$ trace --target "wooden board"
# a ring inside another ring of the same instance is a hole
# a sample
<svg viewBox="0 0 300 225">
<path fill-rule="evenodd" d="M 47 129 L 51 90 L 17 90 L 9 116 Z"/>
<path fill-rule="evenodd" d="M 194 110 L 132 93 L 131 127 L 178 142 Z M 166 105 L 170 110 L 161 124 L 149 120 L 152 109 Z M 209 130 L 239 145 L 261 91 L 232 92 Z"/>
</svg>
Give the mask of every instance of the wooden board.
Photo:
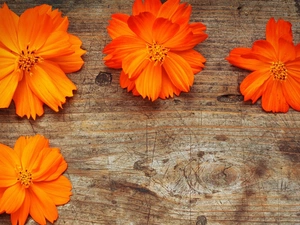
<svg viewBox="0 0 300 225">
<path fill-rule="evenodd" d="M 292 110 L 285 114 L 263 113 L 259 102 L 253 105 L 243 102 L 237 86 L 249 72 L 230 66 L 224 59 L 232 48 L 241 46 L 250 47 L 253 41 L 265 38 L 265 26 L 270 17 L 283 18 L 290 21 L 293 25 L 295 43 L 300 41 L 300 1 L 284 0 L 265 1 L 261 0 L 186 0 L 193 6 L 192 21 L 200 21 L 207 25 L 208 39 L 196 47 L 207 59 L 204 70 L 195 76 L 195 81 L 190 93 L 185 93 L 172 99 L 151 102 L 135 96 L 119 87 L 119 77 L 120 71 L 106 68 L 103 63 L 102 49 L 110 40 L 105 29 L 111 14 L 121 12 L 130 14 L 133 1 L 121 0 L 93 0 L 67 1 L 57 0 L 33 1 L 7 0 L 9 7 L 19 14 L 29 7 L 44 3 L 52 4 L 54 8 L 59 8 L 70 20 L 69 32 L 80 37 L 87 52 L 84 58 L 85 64 L 81 71 L 68 75 L 78 88 L 73 98 L 69 99 L 60 112 L 56 113 L 45 107 L 45 115 L 35 121 L 17 118 L 13 104 L 9 109 L 0 109 L 0 142 L 12 146 L 20 135 L 42 134 L 50 139 L 51 146 L 59 147 L 69 166 L 66 173 L 73 185 L 73 195 L 69 203 L 59 208 L 59 217 L 55 225 L 125 224 L 216 225 L 300 224 L 300 113 Z M 9 224 L 9 216 L 2 214 L 0 218 L 0 224 Z M 98 76 L 99 71 L 112 74 Z M 36 224 L 30 218 L 27 224 Z"/>
</svg>

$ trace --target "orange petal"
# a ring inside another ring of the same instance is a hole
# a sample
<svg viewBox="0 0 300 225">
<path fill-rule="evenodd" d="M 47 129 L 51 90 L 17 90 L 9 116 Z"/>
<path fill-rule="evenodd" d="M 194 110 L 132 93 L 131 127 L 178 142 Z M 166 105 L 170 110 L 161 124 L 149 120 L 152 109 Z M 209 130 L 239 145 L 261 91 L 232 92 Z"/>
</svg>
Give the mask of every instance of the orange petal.
<svg viewBox="0 0 300 225">
<path fill-rule="evenodd" d="M 195 23 L 190 23 L 190 28 L 191 28 L 193 33 L 195 34 L 199 34 L 203 33 L 206 29 L 206 26 L 203 24 L 199 22 L 193 22 Z"/>
<path fill-rule="evenodd" d="M 256 57 L 258 60 L 263 61 L 269 63 L 273 62 L 278 60 L 277 55 L 273 46 L 268 42 L 264 40 L 259 40 L 254 42 L 252 48 L 252 52 Z"/>
<path fill-rule="evenodd" d="M 296 57 L 296 51 L 295 47 L 293 43 L 286 40 L 282 38 L 280 40 L 279 38 L 279 43 L 280 49 L 278 51 L 278 60 L 282 62 L 287 62 L 295 59 Z"/>
<path fill-rule="evenodd" d="M 162 69 L 162 86 L 161 91 L 159 95 L 160 98 L 164 99 L 175 96 L 174 95 L 174 92 L 177 96 L 178 95 L 180 94 L 180 90 L 174 86 L 170 79 L 166 73 L 164 69 Z"/>
<path fill-rule="evenodd" d="M 274 80 L 271 78 L 266 81 L 265 86 L 265 90 L 262 96 L 262 106 L 265 111 L 270 112 L 270 111 L 275 112 L 287 112 L 289 108 L 289 106 L 287 103 L 282 90 L 282 84 L 280 81 Z"/>
<path fill-rule="evenodd" d="M 192 40 L 188 42 L 185 46 L 185 49 L 191 49 L 193 48 L 200 43 L 207 39 L 208 35 L 204 33 L 202 34 L 194 34 Z"/>
<path fill-rule="evenodd" d="M 0 199 L 1 199 L 6 189 L 7 188 L 1 188 L 0 186 Z M 0 210 L 0 214 L 5 213 L 5 212 L 3 209 L 1 212 Z"/>
<path fill-rule="evenodd" d="M 299 58 L 300 56 L 300 43 L 295 46 L 296 54 L 296 58 Z"/>
<path fill-rule="evenodd" d="M 45 181 L 49 181 L 57 179 L 66 169 L 67 168 L 67 164 L 60 153 L 54 150 L 50 150 L 52 151 L 44 151 L 39 165 L 32 170 L 32 172 L 34 175 L 34 182 Z"/>
<path fill-rule="evenodd" d="M 50 34 L 49 34 L 47 39 L 44 43 L 44 44 L 37 52 L 38 55 L 44 59 L 48 59 L 55 58 L 62 56 L 69 55 L 73 54 L 75 51 L 71 49 L 71 44 L 69 40 L 70 38 L 68 33 L 63 31 L 57 31 Z"/>
<path fill-rule="evenodd" d="M 73 53 L 72 54 L 62 55 L 58 57 L 51 58 L 51 61 L 56 62 L 62 70 L 66 73 L 71 73 L 80 70 L 84 63 L 83 59 L 80 57 L 87 52 L 86 51 L 80 48 L 81 44 L 82 44 L 81 40 L 77 37 L 73 35 L 69 35 L 69 42 L 73 45 L 70 47 L 73 51 Z"/>
<path fill-rule="evenodd" d="M 7 188 L 3 194 L 1 199 L 0 200 L 0 212 L 4 211 L 9 214 L 15 212 L 20 208 L 24 201 L 25 195 L 25 190 L 20 183 L 18 183 L 16 184 L 11 186 Z"/>
<path fill-rule="evenodd" d="M 255 71 L 248 75 L 243 81 L 240 86 L 240 90 L 241 92 L 244 96 L 244 100 L 246 101 L 250 99 L 252 100 L 252 103 L 256 102 L 259 97 L 263 94 L 263 84 L 270 78 L 270 74 L 268 70 L 257 70 L 259 71 Z"/>
<path fill-rule="evenodd" d="M 0 188 L 3 187 L 8 187 L 13 185 L 17 183 L 15 167 L 18 165 L 20 165 L 20 161 L 17 154 L 9 147 L 5 145 L 1 144 L 0 145 L 0 168 L 2 168 L 0 175 Z M 1 209 L 0 211 L 1 213 Z"/>
<path fill-rule="evenodd" d="M 142 40 L 136 37 L 130 36 L 124 36 L 114 39 L 112 42 L 105 46 L 104 50 L 103 48 L 103 53 L 107 54 L 111 54 L 113 53 L 118 55 L 121 54 L 127 55 L 127 54 L 132 52 L 132 49 L 135 50 L 143 48 L 146 48 L 146 43 Z"/>
<path fill-rule="evenodd" d="M 48 196 L 52 199 L 55 205 L 59 205 L 66 204 L 70 199 L 72 186 L 70 181 L 64 176 L 60 176 L 60 177 L 50 182 L 38 182 L 36 185 L 45 192 L 46 192 Z"/>
<path fill-rule="evenodd" d="M 107 66 L 113 68 L 122 68 L 122 63 L 123 59 L 131 53 L 135 51 L 137 51 L 141 49 L 146 49 L 146 43 L 137 37 L 123 36 L 115 39 L 104 48 L 103 53 L 108 54 L 104 59 L 106 67 Z"/>
<path fill-rule="evenodd" d="M 130 29 L 139 37 L 143 40 L 150 44 L 152 44 L 153 41 L 152 36 L 152 32 L 153 24 L 155 20 L 155 16 L 152 14 L 148 12 L 143 12 L 138 15 L 134 16 L 130 16 L 130 17 L 127 22 Z"/>
<path fill-rule="evenodd" d="M 77 89 L 73 82 L 69 79 L 61 69 L 61 68 L 54 63 L 50 62 L 52 61 L 45 60 L 43 63 L 42 67 L 45 72 L 50 75 L 51 76 L 49 76 L 52 82 L 62 96 L 66 96 L 70 97 L 73 96 L 73 90 L 75 90 Z"/>
<path fill-rule="evenodd" d="M 36 65 L 31 75 L 26 74 L 27 76 L 26 78 L 28 82 L 29 86 L 34 94 L 43 102 L 46 104 L 55 111 L 58 111 L 58 107 L 61 107 L 61 104 L 65 102 L 65 97 L 60 91 L 51 78 L 51 74 L 48 74 L 48 67 L 44 69 L 42 63 L 39 63 L 41 64 Z"/>
<path fill-rule="evenodd" d="M 11 11 L 5 3 L 4 3 L 2 8 L 0 10 L 0 34 L 1 32 L 0 38 L 0 42 L 2 42 L 5 46 L 11 50 L 16 53 L 20 52 L 18 44 L 17 30 L 19 18 L 15 13 Z"/>
<path fill-rule="evenodd" d="M 182 51 L 187 50 L 191 48 L 191 45 L 188 43 L 192 41 L 194 37 L 192 31 L 192 29 L 187 25 L 183 27 L 174 35 L 174 36 L 165 42 L 164 47 L 171 49 L 173 51 Z"/>
<path fill-rule="evenodd" d="M 49 142 L 46 138 L 42 136 L 37 134 L 37 135 L 31 137 L 27 137 L 27 142 L 26 146 L 24 146 L 21 160 L 23 168 L 28 170 L 31 171 L 39 164 L 41 156 L 41 151 L 49 146 Z M 22 141 L 22 139 L 19 140 Z"/>
<path fill-rule="evenodd" d="M 11 52 L 12 51 L 6 49 L 5 47 L 0 44 L 0 59 L 1 57 L 0 64 L 0 80 L 9 74 L 10 74 L 16 69 L 17 65 L 16 60 L 17 56 Z"/>
<path fill-rule="evenodd" d="M 143 98 L 148 97 L 149 100 L 155 101 L 158 97 L 161 91 L 162 86 L 162 72 L 161 74 L 162 67 L 159 65 L 154 65 L 154 63 L 149 63 L 137 78 L 135 82 L 136 88 L 138 92 Z"/>
<path fill-rule="evenodd" d="M 23 203 L 19 209 L 13 213 L 11 215 L 11 221 L 12 225 L 18 225 L 16 224 L 22 225 L 26 223 L 27 218 L 29 214 L 29 210 L 30 206 L 31 203 L 30 198 L 28 194 L 28 191 L 29 190 L 25 189 L 25 197 Z"/>
<path fill-rule="evenodd" d="M 29 139 L 24 136 L 20 136 L 17 140 L 14 146 L 14 149 L 13 149 L 16 154 L 17 154 L 20 159 L 21 159 L 23 154 L 23 150 L 27 144 Z"/>
<path fill-rule="evenodd" d="M 180 0 L 169 0 L 167 1 L 161 6 L 159 11 L 157 17 L 167 18 L 168 19 L 172 18 L 172 17 L 175 13 L 177 10 L 179 6 Z"/>
<path fill-rule="evenodd" d="M 36 115 L 41 116 L 44 112 L 43 106 L 43 102 L 31 91 L 26 80 L 26 76 L 24 76 L 22 80 L 19 82 L 13 97 L 13 102 L 14 100 L 16 110 L 16 114 L 22 117 L 26 115 L 28 119 L 31 117 L 35 120 L 36 119 Z"/>
<path fill-rule="evenodd" d="M 184 51 L 182 51 L 174 52 L 179 55 L 186 60 L 191 67 L 194 74 L 195 74 L 201 71 L 204 66 L 204 64 L 203 64 L 206 60 L 200 53 L 192 49 Z"/>
<path fill-rule="evenodd" d="M 188 24 L 189 22 L 192 9 L 191 5 L 190 5 L 186 3 L 182 3 L 184 4 L 180 4 L 176 11 L 174 13 L 170 18 L 170 20 L 174 23 L 176 23 L 182 25 Z"/>
<path fill-rule="evenodd" d="M 127 88 L 128 93 L 129 92 L 132 91 L 134 95 L 140 96 L 138 95 L 140 95 L 137 91 L 135 87 L 135 80 L 131 80 L 129 79 L 127 74 L 122 70 L 121 74 L 120 75 L 120 86 L 123 88 Z"/>
<path fill-rule="evenodd" d="M 140 76 L 138 75 L 142 72 L 149 62 L 149 59 L 147 59 L 148 55 L 147 51 L 146 53 L 146 48 L 135 51 L 134 51 L 127 56 L 123 59 L 122 67 L 125 73 L 128 75 L 129 79 L 135 79 L 136 76 Z"/>
<path fill-rule="evenodd" d="M 41 4 L 43 5 L 36 6 L 32 8 L 40 14 L 44 14 L 51 13 L 52 9 L 52 6 L 45 4 Z"/>
<path fill-rule="evenodd" d="M 113 14 L 112 16 L 112 20 L 109 21 L 109 25 L 107 28 L 108 33 L 112 39 L 114 39 L 120 36 L 124 36 L 123 35 L 127 36 L 127 35 L 131 36 L 135 35 L 132 31 L 128 26 L 127 21 L 129 17 L 129 15 L 123 14 L 117 13 L 119 14 Z"/>
<path fill-rule="evenodd" d="M 43 190 L 37 185 L 33 183 L 30 187 L 30 195 L 31 199 L 30 214 L 35 221 L 40 224 L 46 224 L 45 218 L 52 223 L 58 218 L 58 213 L 55 205 L 54 202 L 47 193 Z"/>
<path fill-rule="evenodd" d="M 1 95 L 0 102 L 0 108 L 7 108 L 10 104 L 13 97 L 15 91 L 17 87 L 19 79 L 19 72 L 17 71 L 15 71 L 11 73 L 11 74 L 4 77 L 0 80 L 0 97 Z"/>
<path fill-rule="evenodd" d="M 261 61 L 254 58 L 246 58 L 242 56 L 244 55 L 248 55 L 251 53 L 251 49 L 247 48 L 236 48 L 232 50 L 229 55 L 226 59 L 227 60 L 233 65 L 244 69 L 251 70 L 251 71 L 258 70 L 264 68 L 269 68 L 270 66 L 271 65 Z"/>
<path fill-rule="evenodd" d="M 47 13 L 51 18 L 53 25 L 53 30 L 67 31 L 69 23 L 68 18 L 66 17 L 62 17 L 62 14 L 58 9 L 52 10 L 52 6 L 51 6 L 44 4 L 43 5 L 37 6 L 33 9 L 36 9 L 40 14 Z"/>
<path fill-rule="evenodd" d="M 50 16 L 46 14 L 41 14 L 40 16 L 39 12 L 31 8 L 32 9 L 27 9 L 20 17 L 18 27 L 18 37 L 20 49 L 25 50 L 26 50 L 27 46 L 30 45 L 30 51 L 35 51 L 42 47 L 53 30 L 53 27 L 52 22 Z"/>
<path fill-rule="evenodd" d="M 193 23 L 195 24 L 190 24 L 189 26 L 192 30 L 193 35 L 192 40 L 185 44 L 185 47 L 186 49 L 193 48 L 198 44 L 202 42 L 206 39 L 207 39 L 208 35 L 207 34 L 203 32 L 206 28 L 206 26 L 201 23 Z"/>
<path fill-rule="evenodd" d="M 134 15 L 138 15 L 140 13 L 145 11 L 145 7 L 143 3 L 143 0 L 135 0 L 133 5 L 132 8 L 132 14 Z"/>
<path fill-rule="evenodd" d="M 282 19 L 280 19 L 276 22 L 274 18 L 271 18 L 268 22 L 266 26 L 266 40 L 271 43 L 274 47 L 276 49 L 278 49 L 278 41 L 280 38 L 284 38 L 286 40 L 290 42 L 292 42 L 293 36 L 292 37 L 291 23 Z"/>
<path fill-rule="evenodd" d="M 156 16 L 162 4 L 160 0 L 145 0 L 143 4 L 142 0 L 135 0 L 135 1 L 132 8 L 133 14 L 133 15 L 137 15 L 142 12 L 146 12 L 144 11 L 150 12 L 154 15 Z"/>
<path fill-rule="evenodd" d="M 168 57 L 166 57 L 163 66 L 170 79 L 174 86 L 178 88 L 180 90 L 185 92 L 189 91 L 191 85 L 193 84 L 194 76 L 192 69 L 186 60 L 185 60 L 180 56 L 174 53 L 170 52 L 168 52 Z"/>
<path fill-rule="evenodd" d="M 298 82 L 291 76 L 289 76 L 286 81 L 285 81 L 282 83 L 282 87 L 283 93 L 285 97 L 288 104 L 294 109 L 300 111 L 300 84 L 299 80 Z"/>
<path fill-rule="evenodd" d="M 288 71 L 288 76 L 293 76 L 293 77 L 296 81 L 300 82 L 300 58 L 298 58 L 294 60 L 289 62 L 285 63 L 285 65 Z"/>
<path fill-rule="evenodd" d="M 162 18 L 157 18 L 154 23 L 153 26 L 153 30 L 156 32 L 153 32 L 153 38 L 156 43 L 163 44 L 170 39 L 177 33 L 180 28 L 181 27 L 177 24 L 173 23 L 166 19 Z"/>
</svg>

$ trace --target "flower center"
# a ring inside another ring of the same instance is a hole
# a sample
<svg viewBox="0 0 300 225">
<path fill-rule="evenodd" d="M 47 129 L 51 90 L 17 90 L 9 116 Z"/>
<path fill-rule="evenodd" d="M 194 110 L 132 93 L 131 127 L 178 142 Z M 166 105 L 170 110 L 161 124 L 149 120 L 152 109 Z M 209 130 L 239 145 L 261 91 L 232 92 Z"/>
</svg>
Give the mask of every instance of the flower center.
<svg viewBox="0 0 300 225">
<path fill-rule="evenodd" d="M 167 51 L 168 53 L 169 49 L 164 47 L 165 46 L 160 45 L 156 43 L 152 43 L 152 45 L 147 44 L 147 50 L 149 55 L 149 59 L 153 61 L 156 65 L 158 63 L 162 64 L 164 62 L 166 55 L 167 57 Z"/>
<path fill-rule="evenodd" d="M 43 59 L 40 57 L 35 55 L 35 52 L 29 50 L 29 46 L 28 45 L 25 51 L 22 50 L 21 54 L 19 55 L 18 68 L 24 71 L 30 72 L 32 67 L 37 63 L 41 61 Z"/>
<path fill-rule="evenodd" d="M 23 169 L 18 169 L 18 176 L 17 180 L 26 188 L 27 188 L 31 185 L 32 181 L 32 173 L 27 170 L 28 169 L 22 170 Z"/>
<path fill-rule="evenodd" d="M 285 81 L 287 79 L 288 75 L 287 70 L 283 62 L 277 61 L 279 62 L 272 62 L 272 65 L 270 67 L 270 71 L 271 73 L 274 77 L 274 79 L 282 81 Z"/>
</svg>

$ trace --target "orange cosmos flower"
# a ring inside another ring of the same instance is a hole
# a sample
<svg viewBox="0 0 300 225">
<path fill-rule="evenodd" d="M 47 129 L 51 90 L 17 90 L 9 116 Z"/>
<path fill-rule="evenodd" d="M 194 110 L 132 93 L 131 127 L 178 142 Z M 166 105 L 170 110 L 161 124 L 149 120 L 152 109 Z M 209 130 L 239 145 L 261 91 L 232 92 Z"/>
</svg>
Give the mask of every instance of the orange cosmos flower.
<svg viewBox="0 0 300 225">
<path fill-rule="evenodd" d="M 71 193 L 71 183 L 67 178 L 61 175 L 67 169 L 67 164 L 57 148 L 50 148 L 48 140 L 39 134 L 32 137 L 25 137 L 21 136 L 17 141 L 13 149 L 0 143 L 0 166 L 1 170 L 0 177 L 0 213 L 6 213 L 11 214 L 11 223 L 14 225 L 24 225 L 29 214 L 38 224 L 46 224 L 46 219 L 52 223 L 58 218 L 58 214 L 56 206 L 64 204 L 69 201 Z"/>
<path fill-rule="evenodd" d="M 71 82 L 65 74 L 77 71 L 82 67 L 83 63 L 81 56 L 86 52 L 80 48 L 82 42 L 75 36 L 67 33 L 68 21 L 67 17 L 63 18 L 58 10 L 52 10 L 51 6 L 47 5 L 42 5 L 26 10 L 20 17 L 11 11 L 5 3 L 0 10 L 0 96 L 0 108 L 7 108 L 13 99 L 16 109 L 16 113 L 21 117 L 25 115 L 29 118 L 35 119 L 36 115 L 40 116 L 44 113 L 43 104 L 46 104 L 56 112 L 66 100 L 66 96 L 73 96 L 72 90 L 76 90 L 76 86 Z"/>
<path fill-rule="evenodd" d="M 163 99 L 177 95 L 182 91 L 187 92 L 193 83 L 195 74 L 202 70 L 205 59 L 201 54 L 192 48 L 207 38 L 207 34 L 203 32 L 206 28 L 202 23 L 189 23 L 191 12 L 191 6 L 184 3 L 180 5 L 180 0 L 168 0 L 163 4 L 158 0 L 136 0 L 133 5 L 133 15 L 119 14 L 114 14 L 107 29 L 109 34 L 113 40 L 104 48 L 103 52 L 108 55 L 104 59 L 107 66 L 113 68 L 122 68 L 120 79 L 121 87 L 133 92 L 134 95 L 140 95 L 144 98 L 147 97 L 153 101 L 159 97 Z"/>
<path fill-rule="evenodd" d="M 241 93 L 244 95 L 244 101 L 251 100 L 253 104 L 262 96 L 262 107 L 265 111 L 280 112 L 287 112 L 290 106 L 296 110 L 300 111 L 300 44 L 295 46 L 293 43 L 293 38 L 291 28 L 291 24 L 287 21 L 280 19 L 276 22 L 272 17 L 268 22 L 266 28 L 266 40 L 259 40 L 255 42 L 251 48 L 236 48 L 231 51 L 229 56 L 226 58 L 231 64 L 254 72 L 248 75 L 243 81 L 240 86 Z"/>
</svg>

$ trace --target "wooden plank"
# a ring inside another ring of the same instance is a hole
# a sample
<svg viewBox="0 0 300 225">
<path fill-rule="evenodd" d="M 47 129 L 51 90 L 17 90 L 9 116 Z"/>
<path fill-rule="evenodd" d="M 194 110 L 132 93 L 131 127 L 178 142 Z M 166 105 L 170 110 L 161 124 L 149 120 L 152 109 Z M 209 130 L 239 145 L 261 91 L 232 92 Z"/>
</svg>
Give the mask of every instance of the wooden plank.
<svg viewBox="0 0 300 225">
<path fill-rule="evenodd" d="M 237 87 L 249 72 L 228 65 L 224 59 L 232 48 L 240 46 L 250 47 L 253 41 L 264 38 L 265 26 L 270 17 L 283 18 L 290 21 L 293 25 L 295 42 L 300 42 L 299 27 L 300 7 L 298 1 L 286 0 L 263 1 L 229 0 L 214 1 L 210 0 L 186 0 L 193 6 L 192 21 L 200 21 L 207 25 L 208 39 L 196 47 L 207 59 L 204 70 L 195 76 L 195 81 L 190 93 L 184 93 L 173 99 L 150 102 L 134 96 L 119 87 L 119 70 L 114 70 L 104 67 L 102 49 L 110 40 L 105 29 L 111 14 L 118 12 L 130 13 L 132 1 L 118 0 L 84 0 L 80 1 L 53 1 L 53 7 L 61 10 L 70 20 L 69 32 L 79 36 L 83 42 L 83 48 L 89 52 L 84 56 L 85 64 L 81 71 L 69 75 L 70 79 L 75 82 L 78 88 L 73 98 L 69 99 L 60 112 L 56 113 L 45 107 L 45 115 L 35 121 L 18 118 L 15 114 L 14 106 L 0 110 L 0 142 L 12 146 L 19 135 L 32 135 L 39 133 L 50 139 L 51 145 L 60 148 L 69 165 L 66 175 L 73 183 L 73 195 L 69 203 L 59 208 L 59 218 L 55 224 L 89 225 L 94 224 L 162 224 L 221 225 L 298 224 L 300 220 L 300 185 L 300 113 L 292 110 L 285 114 L 272 114 L 263 112 L 259 102 L 254 105 L 243 102 Z M 9 7 L 19 14 L 29 7 L 50 1 L 24 1 L 7 0 Z M 2 214 L 0 218 L 0 224 L 9 224 L 9 216 Z M 111 77 L 97 77 L 100 72 L 111 73 Z M 30 218 L 27 224 L 35 224 Z"/>
</svg>

